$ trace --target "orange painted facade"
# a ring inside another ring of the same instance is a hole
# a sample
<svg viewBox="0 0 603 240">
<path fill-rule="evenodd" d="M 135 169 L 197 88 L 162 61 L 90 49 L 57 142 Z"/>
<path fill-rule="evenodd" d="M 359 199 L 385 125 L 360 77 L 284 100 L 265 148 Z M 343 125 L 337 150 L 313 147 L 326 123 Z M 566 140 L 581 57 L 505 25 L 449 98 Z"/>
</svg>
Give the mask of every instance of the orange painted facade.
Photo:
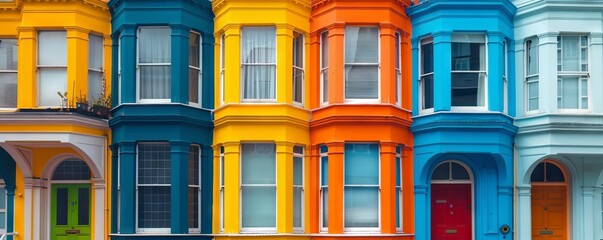
<svg viewBox="0 0 603 240">
<path fill-rule="evenodd" d="M 311 201 L 308 206 L 310 211 L 310 232 L 314 234 L 313 238 L 326 240 L 337 239 L 358 238 L 358 234 L 353 234 L 344 227 L 344 149 L 346 143 L 379 143 L 380 161 L 380 186 L 379 231 L 363 232 L 362 239 L 414 239 L 413 149 L 413 138 L 409 128 L 411 123 L 411 49 L 410 40 L 411 24 L 405 10 L 411 2 L 407 0 L 317 0 L 312 2 L 310 62 L 309 76 L 310 82 L 310 106 L 312 112 L 310 126 L 311 158 L 310 177 L 311 186 L 320 186 L 320 145 L 326 145 L 328 149 L 328 229 L 321 229 L 320 224 L 321 206 L 320 187 L 311 187 L 309 192 Z M 344 47 L 346 26 L 366 26 L 377 27 L 379 40 L 378 97 L 367 101 L 349 101 L 345 99 Z M 323 100 L 320 94 L 322 90 L 321 66 L 321 36 L 323 32 L 328 32 L 328 76 L 328 97 Z M 396 227 L 396 147 L 401 147 L 402 174 L 401 228 Z M 401 83 L 397 83 L 396 58 L 396 44 L 399 44 Z"/>
</svg>

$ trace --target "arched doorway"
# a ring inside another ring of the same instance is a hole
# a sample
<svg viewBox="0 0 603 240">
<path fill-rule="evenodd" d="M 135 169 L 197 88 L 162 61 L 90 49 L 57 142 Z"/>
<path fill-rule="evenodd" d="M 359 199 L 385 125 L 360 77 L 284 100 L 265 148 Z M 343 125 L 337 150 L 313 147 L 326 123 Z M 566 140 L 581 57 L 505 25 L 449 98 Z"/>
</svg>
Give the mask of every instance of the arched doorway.
<svg viewBox="0 0 603 240">
<path fill-rule="evenodd" d="M 55 170 L 52 177 L 51 198 L 51 240 L 65 239 L 68 240 L 91 240 L 91 183 L 90 185 L 91 173 L 89 167 L 82 161 L 78 159 L 69 159 L 60 163 Z"/>
<path fill-rule="evenodd" d="M 468 168 L 456 161 L 445 161 L 437 166 L 434 170 L 431 177 L 431 240 L 446 240 L 450 239 L 461 240 L 472 240 L 472 218 L 473 214 L 472 187 L 472 176 Z"/>
<path fill-rule="evenodd" d="M 568 222 L 569 211 L 568 190 L 567 178 L 562 168 L 554 162 L 545 161 L 538 164 L 531 174 L 531 203 L 532 225 L 532 239 L 546 240 L 553 239 L 557 240 L 569 239 Z"/>
</svg>

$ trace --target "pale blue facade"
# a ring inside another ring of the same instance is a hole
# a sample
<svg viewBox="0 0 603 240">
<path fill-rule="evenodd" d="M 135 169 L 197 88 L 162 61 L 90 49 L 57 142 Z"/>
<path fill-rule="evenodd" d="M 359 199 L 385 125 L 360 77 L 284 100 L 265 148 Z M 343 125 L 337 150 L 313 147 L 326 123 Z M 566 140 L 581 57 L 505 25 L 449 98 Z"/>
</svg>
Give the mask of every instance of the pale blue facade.
<svg viewBox="0 0 603 240">
<path fill-rule="evenodd" d="M 445 161 L 454 161 L 466 167 L 469 172 L 472 191 L 472 239 L 513 239 L 512 233 L 502 234 L 500 228 L 504 225 L 513 226 L 513 143 L 517 128 L 512 124 L 515 113 L 515 86 L 513 72 L 514 67 L 513 32 L 513 19 L 516 9 L 510 1 L 492 0 L 466 1 L 430 0 L 418 4 L 407 9 L 413 25 L 412 43 L 413 51 L 413 124 L 411 129 L 415 137 L 414 162 L 416 240 L 431 240 L 431 202 L 432 174 L 437 165 Z"/>
</svg>

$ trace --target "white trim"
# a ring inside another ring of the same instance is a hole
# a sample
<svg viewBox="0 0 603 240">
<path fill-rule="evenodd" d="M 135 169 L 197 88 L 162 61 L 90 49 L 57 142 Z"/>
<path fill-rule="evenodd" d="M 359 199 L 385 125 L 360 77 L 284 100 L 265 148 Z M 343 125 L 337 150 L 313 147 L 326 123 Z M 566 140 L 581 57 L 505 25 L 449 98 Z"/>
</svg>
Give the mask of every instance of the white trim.
<svg viewBox="0 0 603 240">
<path fill-rule="evenodd" d="M 329 77 L 329 66 L 323 66 L 324 63 L 323 60 L 325 53 L 323 52 L 324 44 L 323 39 L 323 35 L 327 36 L 326 37 L 326 51 L 328 52 L 329 50 L 329 31 L 324 31 L 320 33 L 319 40 L 320 43 L 319 50 L 320 61 L 319 70 L 320 101 L 320 105 L 322 106 L 330 104 L 329 103 Z M 326 72 L 327 80 L 327 86 L 324 86 L 324 74 L 322 74 Z M 325 97 L 325 87 L 327 92 L 326 96 L 326 100 Z M 328 58 L 329 54 L 327 52 L 327 58 Z"/>
<path fill-rule="evenodd" d="M 305 167 L 304 150 L 305 150 L 303 146 L 299 145 L 296 145 L 302 149 L 302 153 L 297 153 L 293 150 L 293 159 L 294 161 L 296 157 L 297 158 L 301 159 L 301 167 L 302 184 L 301 186 L 294 183 L 292 185 L 293 190 L 296 188 L 301 188 L 301 196 L 299 200 L 301 201 L 300 209 L 301 219 L 301 226 L 296 228 L 293 224 L 293 231 L 296 233 L 304 233 L 305 221 L 305 200 L 305 177 L 306 171 Z M 293 206 L 294 210 L 295 206 Z M 294 218 L 295 214 L 293 214 Z M 292 197 L 295 198 L 295 196 Z"/>
<path fill-rule="evenodd" d="M 292 100 L 293 104 L 298 106 L 303 107 L 305 100 L 304 95 L 305 97 L 305 75 L 306 77 L 305 70 L 305 37 L 302 33 L 295 31 L 293 35 L 298 34 L 302 42 L 301 45 L 301 50 L 298 50 L 295 43 L 295 37 L 293 37 L 293 54 L 292 54 L 294 58 L 292 62 L 292 70 L 294 74 L 296 69 L 300 71 L 302 75 L 301 78 L 301 87 L 300 91 L 301 97 L 300 95 L 301 101 L 295 101 L 296 86 L 295 75 L 293 75 L 293 81 L 292 91 L 293 89 Z M 301 54 L 301 66 L 295 66 L 295 49 Z"/>
<path fill-rule="evenodd" d="M 220 101 L 221 105 L 224 105 L 225 99 L 225 85 L 224 87 L 225 81 L 225 34 L 223 33 L 220 38 Z"/>
<path fill-rule="evenodd" d="M 525 39 L 523 44 L 524 48 L 524 55 L 522 56 L 524 69 L 523 83 L 524 89 L 524 111 L 526 115 L 537 114 L 540 110 L 540 101 L 541 103 L 540 94 L 540 73 L 539 75 L 540 66 L 539 68 L 540 59 L 539 55 L 540 51 L 539 39 L 536 35 Z M 529 104 L 530 98 L 529 89 L 528 85 L 534 83 L 538 88 L 537 96 L 533 98 L 538 100 L 538 105 L 536 109 L 532 110 L 529 109 Z M 539 60 L 535 62 L 536 72 L 535 74 L 530 74 L 529 69 L 529 58 L 531 57 L 530 50 L 531 48 L 535 48 L 537 52 L 536 53 L 536 59 Z M 531 47 L 527 47 L 529 42 Z M 535 41 L 535 47 L 533 45 Z"/>
<path fill-rule="evenodd" d="M 403 171 L 403 161 L 402 154 L 404 146 L 402 145 L 397 145 L 396 148 L 396 154 L 395 161 L 400 163 L 399 164 L 399 170 L 397 169 L 395 170 L 399 171 L 399 179 L 400 185 L 396 187 L 396 194 L 400 194 L 399 201 L 395 203 L 398 205 L 399 211 L 397 212 L 399 219 L 399 226 L 396 225 L 396 232 L 402 233 L 403 231 L 404 223 L 403 219 L 404 207 L 403 202 L 404 204 L 403 197 L 404 197 L 403 192 L 404 194 L 403 187 L 403 180 L 404 176 Z M 398 152 L 397 150 L 399 147 L 400 151 Z"/>
<path fill-rule="evenodd" d="M 381 30 L 379 26 L 370 25 L 366 26 L 360 25 L 349 25 L 344 28 L 343 53 L 343 83 L 342 81 L 343 89 L 343 97 L 345 103 L 381 103 Z M 345 58 L 346 53 L 345 48 L 345 31 L 348 27 L 367 28 L 376 28 L 378 32 L 377 33 L 377 63 L 346 63 Z M 346 66 L 370 66 L 377 67 L 377 98 L 359 99 L 354 98 L 349 100 L 346 95 L 346 83 L 347 81 Z"/>
<path fill-rule="evenodd" d="M 200 108 L 201 107 L 203 103 L 202 102 L 203 97 L 202 94 L 203 73 L 202 69 L 203 65 L 202 59 L 203 61 L 203 37 L 199 32 L 195 31 L 190 31 L 189 35 L 190 37 L 190 34 L 197 35 L 199 36 L 199 43 L 198 41 L 199 49 L 199 67 L 197 67 L 190 65 L 190 55 L 189 58 L 188 67 L 189 73 L 188 84 L 190 84 L 190 71 L 191 69 L 199 71 L 198 76 L 197 82 L 198 86 L 198 100 L 197 98 L 198 103 L 192 102 L 190 100 L 190 96 L 188 97 L 189 105 Z M 189 40 L 189 48 L 190 46 L 190 38 Z"/>
<path fill-rule="evenodd" d="M 402 34 L 398 31 L 396 31 L 395 36 L 395 42 L 397 51 L 395 53 L 395 59 L 396 57 L 398 63 L 395 67 L 395 78 L 396 76 L 395 84 L 396 88 L 395 91 L 396 105 L 400 107 L 401 107 L 402 103 L 402 67 L 402 57 L 401 59 L 402 53 Z"/>
<path fill-rule="evenodd" d="M 425 104 L 425 100 L 423 94 L 425 86 L 423 78 L 432 75 L 433 77 L 435 68 L 432 66 L 432 72 L 427 73 L 423 74 L 423 60 L 422 56 L 423 52 L 422 50 L 424 45 L 432 44 L 432 63 L 430 64 L 434 65 L 435 61 L 434 57 L 435 53 L 433 51 L 433 38 L 430 36 L 420 39 L 419 43 L 418 58 L 418 99 L 419 103 L 418 110 L 421 115 L 424 114 L 433 113 L 435 105 L 435 88 L 434 84 L 435 80 L 432 76 L 432 105 L 434 105 L 430 108 L 424 108 Z"/>
<path fill-rule="evenodd" d="M 324 197 L 324 189 L 326 189 L 327 191 L 327 196 L 328 198 L 328 180 L 326 184 L 327 185 L 322 184 L 322 180 L 323 178 L 322 174 L 323 172 L 322 159 L 323 157 L 327 157 L 327 167 L 328 165 L 328 148 L 326 152 L 322 152 L 320 148 L 324 145 L 326 148 L 327 146 L 323 144 L 319 145 L 318 145 L 319 155 L 319 197 L 320 195 L 319 204 L 319 232 L 324 232 L 324 233 L 328 232 L 328 227 L 329 226 L 324 227 L 324 221 L 323 217 L 324 213 L 324 208 L 325 208 L 323 199 Z M 327 212 L 328 210 L 328 201 L 327 203 Z M 328 177 L 328 172 L 327 173 L 327 179 Z M 328 212 L 327 215 L 328 217 Z M 328 166 L 327 169 L 328 170 Z M 328 225 L 328 221 L 327 224 Z"/>
<path fill-rule="evenodd" d="M 503 73 L 503 79 L 502 77 L 503 83 L 503 113 L 508 114 L 509 107 L 508 100 L 509 100 L 508 95 L 509 94 L 508 87 L 509 78 L 508 69 L 508 43 L 507 39 L 503 39 L 503 62 L 504 66 Z"/>
<path fill-rule="evenodd" d="M 225 184 L 224 173 L 224 159 L 225 161 L 224 147 L 220 145 L 220 161 L 219 165 L 220 169 L 220 176 L 219 183 L 220 183 L 219 187 L 220 215 L 220 223 L 219 231 L 220 233 L 224 232 L 224 216 L 225 218 L 224 209 L 225 211 L 224 204 L 224 199 L 225 187 L 224 182 Z"/>
</svg>

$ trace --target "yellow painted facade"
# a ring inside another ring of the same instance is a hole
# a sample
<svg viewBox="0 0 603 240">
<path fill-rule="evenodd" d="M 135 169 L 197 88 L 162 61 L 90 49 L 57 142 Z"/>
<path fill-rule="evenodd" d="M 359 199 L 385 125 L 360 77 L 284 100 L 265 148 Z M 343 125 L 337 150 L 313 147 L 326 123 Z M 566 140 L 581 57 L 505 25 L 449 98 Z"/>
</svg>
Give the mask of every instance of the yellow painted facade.
<svg viewBox="0 0 603 240">
<path fill-rule="evenodd" d="M 255 239 L 308 239 L 307 235 L 293 235 L 293 146 L 304 146 L 304 169 L 309 169 L 309 123 L 308 79 L 303 80 L 303 104 L 293 104 L 293 56 L 293 40 L 294 32 L 304 34 L 304 53 L 307 57 L 309 50 L 309 31 L 310 1 L 268 0 L 251 1 L 243 0 L 218 0 L 212 2 L 215 19 L 215 92 L 214 169 L 213 230 L 216 239 L 245 239 L 251 236 L 241 232 L 241 197 L 240 193 L 241 143 L 274 143 L 276 147 L 276 227 L 272 233 L 253 237 Z M 241 35 L 242 27 L 249 26 L 270 26 L 276 28 L 276 100 L 269 102 L 252 102 L 242 101 L 240 68 Z M 224 180 L 224 220 L 222 229 L 220 184 L 222 167 L 225 173 Z M 304 185 L 309 186 L 309 171 L 304 171 Z M 309 220 L 303 217 L 304 232 L 308 232 Z M 221 159 L 221 148 L 224 149 L 224 165 L 220 167 Z M 308 207 L 304 207 L 304 217 L 309 215 Z M 307 73 L 308 61 L 305 57 L 304 64 Z M 309 202 L 309 197 L 306 193 L 304 203 Z M 221 62 L 225 62 L 223 74 L 222 69 Z"/>
<path fill-rule="evenodd" d="M 38 52 L 37 36 L 39 30 L 59 30 L 67 32 L 67 79 L 68 105 L 75 108 L 75 97 L 88 94 L 88 34 L 95 34 L 104 37 L 103 56 L 103 69 L 107 79 L 106 84 L 107 94 L 110 94 L 111 72 L 111 24 L 109 10 L 104 0 L 47 1 L 15 0 L 10 2 L 0 2 L 0 38 L 17 38 L 18 47 L 17 108 L 0 110 L 5 113 L 0 116 L 0 146 L 6 150 L 16 162 L 16 185 L 14 201 L 14 232 L 19 233 L 14 239 L 20 240 L 49 239 L 50 219 L 50 191 L 52 173 L 58 164 L 65 159 L 76 158 L 83 160 L 91 169 L 91 225 L 93 229 L 90 240 L 108 239 L 110 223 L 109 213 L 110 205 L 110 173 L 111 167 L 109 146 L 111 134 L 106 120 L 65 112 L 49 111 L 41 114 L 38 102 L 38 78 L 37 74 Z M 23 109 L 35 109 L 23 114 Z"/>
</svg>

